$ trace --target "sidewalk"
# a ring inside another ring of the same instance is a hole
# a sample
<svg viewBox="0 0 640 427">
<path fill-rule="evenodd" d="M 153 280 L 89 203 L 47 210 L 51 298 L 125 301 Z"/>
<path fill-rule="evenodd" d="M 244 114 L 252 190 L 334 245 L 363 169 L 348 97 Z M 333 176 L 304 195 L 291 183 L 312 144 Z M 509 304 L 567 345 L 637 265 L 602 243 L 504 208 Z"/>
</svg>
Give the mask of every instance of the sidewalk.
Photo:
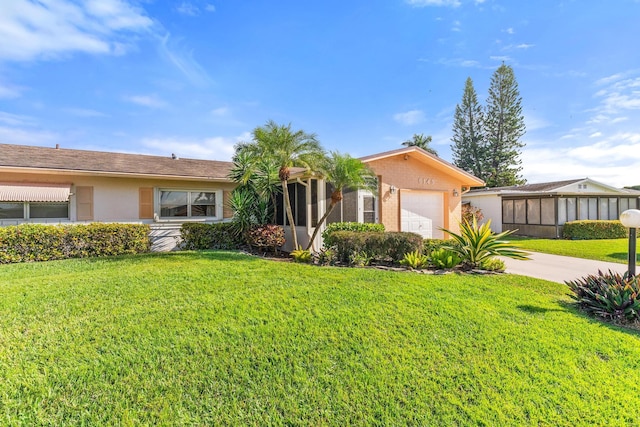
<svg viewBox="0 0 640 427">
<path fill-rule="evenodd" d="M 622 264 L 562 256 L 528 251 L 530 255 L 531 260 L 525 261 L 506 258 L 501 258 L 505 263 L 507 273 L 522 275 L 561 283 L 583 277 L 590 274 L 595 274 L 600 270 L 604 272 L 611 270 L 622 274 L 627 271 L 627 264 Z"/>
</svg>

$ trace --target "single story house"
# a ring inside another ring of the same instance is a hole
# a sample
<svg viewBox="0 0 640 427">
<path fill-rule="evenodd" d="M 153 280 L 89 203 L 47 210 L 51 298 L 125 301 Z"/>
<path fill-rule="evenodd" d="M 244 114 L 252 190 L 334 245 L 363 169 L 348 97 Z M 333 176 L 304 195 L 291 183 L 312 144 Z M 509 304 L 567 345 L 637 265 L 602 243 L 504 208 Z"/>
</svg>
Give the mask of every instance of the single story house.
<svg viewBox="0 0 640 427">
<path fill-rule="evenodd" d="M 474 189 L 463 195 L 463 202 L 480 209 L 484 216 L 483 223 L 490 219 L 493 232 L 501 232 L 507 230 L 517 230 L 514 234 L 526 236 L 546 238 L 561 238 L 563 225 L 566 221 L 583 220 L 616 220 L 624 210 L 637 208 L 639 204 L 640 191 L 616 188 L 588 178 L 504 187 Z"/>
<path fill-rule="evenodd" d="M 229 195 L 236 185 L 228 177 L 232 163 L 223 161 L 183 159 L 173 155 L 168 157 L 31 146 L 0 144 L 0 226 L 34 222 L 41 223 L 69 223 L 106 222 L 147 223 L 151 225 L 153 250 L 171 250 L 177 246 L 181 224 L 190 221 L 218 222 L 231 220 L 233 213 L 227 206 Z M 379 183 L 378 194 L 372 195 L 362 191 L 347 192 L 344 199 L 329 218 L 329 222 L 343 221 L 382 222 L 388 231 L 414 231 L 426 237 L 444 238 L 441 228 L 458 229 L 462 193 L 472 187 L 484 185 L 482 181 L 445 161 L 417 147 L 408 147 L 362 158 L 376 173 Z M 330 202 L 331 187 L 322 180 L 297 169 L 291 176 L 289 187 L 299 243 L 305 245 Z M 284 225 L 284 209 L 279 209 L 280 223 Z M 321 232 L 313 248 L 321 248 Z"/>
</svg>

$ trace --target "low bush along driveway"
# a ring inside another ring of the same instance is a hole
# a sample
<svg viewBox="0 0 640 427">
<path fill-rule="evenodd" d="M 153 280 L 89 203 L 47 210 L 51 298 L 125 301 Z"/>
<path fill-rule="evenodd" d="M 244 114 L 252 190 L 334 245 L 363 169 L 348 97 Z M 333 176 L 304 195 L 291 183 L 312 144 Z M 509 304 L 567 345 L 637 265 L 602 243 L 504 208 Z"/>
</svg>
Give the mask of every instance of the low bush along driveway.
<svg viewBox="0 0 640 427">
<path fill-rule="evenodd" d="M 126 425 L 149 424 L 176 425 L 587 425 L 629 425 L 637 422 L 640 411 L 630 398 L 639 395 L 640 340 L 638 334 L 605 325 L 578 313 L 570 304 L 566 286 L 516 276 L 426 275 L 357 269 L 327 268 L 268 261 L 230 252 L 191 252 L 0 266 L 0 425 Z"/>
</svg>

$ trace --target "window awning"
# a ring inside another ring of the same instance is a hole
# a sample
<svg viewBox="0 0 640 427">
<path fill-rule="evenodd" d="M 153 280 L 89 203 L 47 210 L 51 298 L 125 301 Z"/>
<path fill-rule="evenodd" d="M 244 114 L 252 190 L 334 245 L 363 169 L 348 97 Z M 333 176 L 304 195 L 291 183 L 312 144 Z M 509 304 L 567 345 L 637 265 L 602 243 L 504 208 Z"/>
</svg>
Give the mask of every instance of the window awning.
<svg viewBox="0 0 640 427">
<path fill-rule="evenodd" d="M 70 185 L 38 184 L 0 184 L 0 202 L 65 202 L 69 200 L 70 192 Z"/>
</svg>

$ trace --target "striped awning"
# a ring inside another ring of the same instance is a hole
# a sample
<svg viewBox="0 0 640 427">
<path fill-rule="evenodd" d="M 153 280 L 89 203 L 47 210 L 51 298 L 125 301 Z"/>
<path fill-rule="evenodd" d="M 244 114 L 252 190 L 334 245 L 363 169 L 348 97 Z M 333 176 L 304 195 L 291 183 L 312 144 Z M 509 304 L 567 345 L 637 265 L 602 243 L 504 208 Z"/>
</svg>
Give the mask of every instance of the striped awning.
<svg viewBox="0 0 640 427">
<path fill-rule="evenodd" d="M 69 200 L 70 192 L 70 185 L 38 184 L 0 184 L 0 202 L 65 202 Z"/>
</svg>

